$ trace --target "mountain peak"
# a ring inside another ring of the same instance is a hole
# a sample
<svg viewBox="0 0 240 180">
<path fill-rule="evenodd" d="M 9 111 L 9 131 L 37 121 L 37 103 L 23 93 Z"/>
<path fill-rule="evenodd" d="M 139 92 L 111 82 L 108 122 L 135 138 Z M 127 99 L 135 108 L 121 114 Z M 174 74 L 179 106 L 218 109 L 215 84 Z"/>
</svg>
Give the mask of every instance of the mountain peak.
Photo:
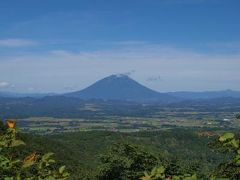
<svg viewBox="0 0 240 180">
<path fill-rule="evenodd" d="M 112 75 L 111 75 L 103 79 L 131 79 L 128 75 L 124 74 L 114 74 Z"/>
<path fill-rule="evenodd" d="M 76 97 L 84 99 L 94 99 L 115 100 L 140 101 L 143 102 L 152 101 L 167 100 L 172 99 L 172 97 L 166 94 L 162 94 L 153 90 L 150 89 L 139 83 L 128 76 L 124 74 L 115 74 L 104 78 L 96 82 L 90 86 L 80 91 L 75 92 L 67 94 L 67 96 L 74 97 Z"/>
</svg>

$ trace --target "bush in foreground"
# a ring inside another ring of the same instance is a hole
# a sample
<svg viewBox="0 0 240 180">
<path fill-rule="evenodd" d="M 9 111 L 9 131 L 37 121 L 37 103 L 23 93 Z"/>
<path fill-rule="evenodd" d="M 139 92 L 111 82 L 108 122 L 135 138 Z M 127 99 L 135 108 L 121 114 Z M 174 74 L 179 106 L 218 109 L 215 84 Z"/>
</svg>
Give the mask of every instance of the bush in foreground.
<svg viewBox="0 0 240 180">
<path fill-rule="evenodd" d="M 69 177 L 69 173 L 65 171 L 65 166 L 57 167 L 55 161 L 52 157 L 54 153 L 49 153 L 42 155 L 38 154 L 34 152 L 22 159 L 17 155 L 20 153 L 14 153 L 17 151 L 13 151 L 19 146 L 23 146 L 26 144 L 22 140 L 18 139 L 18 133 L 17 135 L 18 130 L 16 128 L 16 121 L 12 120 L 8 120 L 6 123 L 6 129 L 2 124 L 0 131 L 0 173 L 1 179 L 8 180 L 15 180 L 15 179 L 19 180 L 23 179 L 30 180 L 34 180 L 36 179 L 41 180 L 46 179 L 50 180 L 55 179 L 64 180 Z"/>
</svg>

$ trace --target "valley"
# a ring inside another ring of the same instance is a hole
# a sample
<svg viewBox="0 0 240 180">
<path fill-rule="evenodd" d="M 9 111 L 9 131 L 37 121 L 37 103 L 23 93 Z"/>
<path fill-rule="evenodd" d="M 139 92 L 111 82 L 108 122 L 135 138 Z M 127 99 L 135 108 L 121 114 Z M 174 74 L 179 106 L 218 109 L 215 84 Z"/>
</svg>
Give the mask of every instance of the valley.
<svg viewBox="0 0 240 180">
<path fill-rule="evenodd" d="M 154 131 L 166 129 L 181 128 L 207 128 L 214 129 L 212 128 L 223 129 L 236 129 L 240 128 L 240 120 L 235 118 L 234 113 L 224 112 L 219 113 L 209 112 L 159 112 L 149 117 L 139 117 L 117 116 L 107 116 L 97 119 L 71 118 L 63 118 L 41 117 L 33 117 L 22 119 L 18 119 L 19 128 L 24 132 L 40 134 L 52 134 L 65 132 L 88 131 L 92 131 L 96 130 L 101 131 L 128 132 L 150 131 Z"/>
</svg>

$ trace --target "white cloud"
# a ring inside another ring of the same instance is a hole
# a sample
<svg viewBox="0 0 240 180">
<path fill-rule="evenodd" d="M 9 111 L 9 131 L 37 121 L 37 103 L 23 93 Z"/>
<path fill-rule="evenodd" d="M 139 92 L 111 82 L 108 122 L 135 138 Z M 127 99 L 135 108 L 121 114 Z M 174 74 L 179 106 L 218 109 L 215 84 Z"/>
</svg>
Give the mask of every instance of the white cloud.
<svg viewBox="0 0 240 180">
<path fill-rule="evenodd" d="M 31 40 L 21 39 L 0 39 L 0 46 L 5 47 L 23 47 L 37 45 L 37 42 Z"/>
<path fill-rule="evenodd" d="M 0 81 L 0 88 L 6 88 L 11 86 L 11 84 L 7 82 L 3 81 Z"/>
<path fill-rule="evenodd" d="M 90 51 L 83 51 L 76 53 L 65 51 L 52 51 L 47 54 L 40 54 L 9 57 L 0 61 L 0 78 L 8 79 L 23 91 L 28 87 L 33 87 L 39 91 L 58 91 L 56 92 L 66 91 L 65 87 L 74 87 L 74 90 L 79 90 L 108 75 L 134 71 L 131 75 L 131 77 L 149 87 L 159 91 L 192 90 L 209 90 L 232 89 L 240 90 L 240 73 L 239 69 L 240 65 L 240 54 L 229 54 L 221 55 L 202 53 L 197 52 L 193 50 L 173 47 L 155 44 L 141 43 L 138 45 L 134 43 L 133 45 L 124 45 L 118 48 L 106 50 Z M 162 81 L 148 81 L 148 77 L 158 77 L 160 74 Z"/>
</svg>

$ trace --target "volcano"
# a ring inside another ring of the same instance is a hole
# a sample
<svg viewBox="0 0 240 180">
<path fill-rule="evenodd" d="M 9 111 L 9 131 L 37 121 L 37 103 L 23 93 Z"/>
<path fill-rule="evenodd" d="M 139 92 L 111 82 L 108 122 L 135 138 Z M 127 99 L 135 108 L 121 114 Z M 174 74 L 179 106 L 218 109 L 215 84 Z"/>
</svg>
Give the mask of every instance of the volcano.
<svg viewBox="0 0 240 180">
<path fill-rule="evenodd" d="M 92 99 L 113 100 L 133 101 L 138 102 L 160 102 L 158 101 L 170 102 L 176 99 L 172 96 L 165 93 L 160 93 L 151 89 L 148 88 L 127 76 L 127 75 L 120 74 L 118 75 L 112 75 L 102 79 L 98 81 L 86 88 L 80 91 L 65 94 L 65 96 L 84 99 Z"/>
</svg>

